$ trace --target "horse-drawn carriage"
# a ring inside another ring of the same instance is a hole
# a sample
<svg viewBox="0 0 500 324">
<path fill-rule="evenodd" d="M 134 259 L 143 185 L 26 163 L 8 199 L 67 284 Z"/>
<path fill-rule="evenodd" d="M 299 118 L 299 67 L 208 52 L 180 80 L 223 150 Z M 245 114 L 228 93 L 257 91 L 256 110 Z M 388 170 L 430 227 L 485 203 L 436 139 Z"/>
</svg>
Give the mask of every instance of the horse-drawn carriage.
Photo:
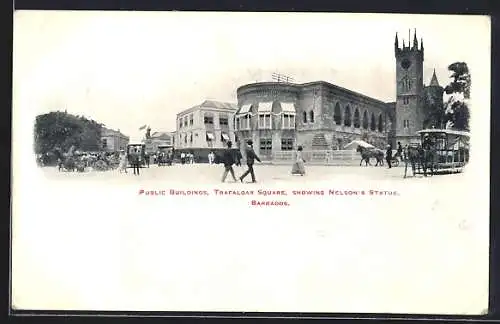
<svg viewBox="0 0 500 324">
<path fill-rule="evenodd" d="M 431 174 L 444 173 L 457 173 L 462 172 L 464 167 L 469 162 L 469 145 L 470 133 L 466 132 L 446 129 L 425 129 L 417 132 L 420 136 L 420 141 L 409 145 L 405 151 L 406 158 L 405 173 L 406 178 L 408 165 L 411 165 L 413 174 L 424 174 L 425 177 L 429 171 Z"/>
<path fill-rule="evenodd" d="M 384 162 L 385 152 L 382 150 L 362 140 L 355 140 L 345 145 L 345 149 L 353 148 L 355 147 L 357 152 L 359 152 L 361 156 L 360 167 L 364 161 L 366 166 L 371 165 L 370 159 L 375 158 L 376 162 L 375 166 L 383 166 Z M 396 158 L 393 158 L 391 162 L 392 162 L 392 166 L 398 166 L 400 161 Z"/>
<path fill-rule="evenodd" d="M 127 154 L 128 168 L 132 168 L 135 160 L 138 160 L 140 168 L 144 168 L 148 166 L 148 164 L 146 160 L 147 156 L 146 155 L 146 145 L 141 143 L 137 144 L 128 144 L 126 154 Z"/>
<path fill-rule="evenodd" d="M 166 166 L 171 166 L 173 162 L 173 157 L 174 155 L 173 148 L 174 147 L 165 145 L 166 146 L 161 145 L 163 146 L 158 146 L 158 150 L 157 157 L 156 156 L 158 166 L 163 166 L 168 165 Z"/>
</svg>

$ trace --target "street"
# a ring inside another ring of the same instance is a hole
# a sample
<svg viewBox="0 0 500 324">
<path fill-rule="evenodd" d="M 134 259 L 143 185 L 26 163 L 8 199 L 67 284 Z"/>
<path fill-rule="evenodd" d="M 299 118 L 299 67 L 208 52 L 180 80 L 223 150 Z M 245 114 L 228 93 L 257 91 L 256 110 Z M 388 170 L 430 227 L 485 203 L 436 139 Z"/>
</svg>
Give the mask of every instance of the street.
<svg viewBox="0 0 500 324">
<path fill-rule="evenodd" d="M 306 184 L 315 182 L 332 181 L 344 181 L 354 183 L 358 181 L 395 181 L 407 183 L 417 181 L 423 181 L 427 183 L 446 182 L 451 179 L 456 180 L 461 178 L 462 174 L 442 175 L 425 178 L 419 174 L 415 178 L 411 177 L 411 170 L 407 170 L 410 178 L 404 179 L 404 167 L 390 168 L 385 167 L 345 166 L 334 166 L 306 165 L 306 176 L 291 176 L 291 165 L 264 165 L 256 163 L 254 169 L 258 183 L 264 185 L 273 184 L 301 183 Z M 44 174 L 50 179 L 56 179 L 77 178 L 82 181 L 89 180 L 97 180 L 109 183 L 130 183 L 134 181 L 153 183 L 167 181 L 175 183 L 196 185 L 201 184 L 219 184 L 224 170 L 223 165 L 195 164 L 178 164 L 171 166 L 162 166 L 152 165 L 148 168 L 142 168 L 140 176 L 133 180 L 133 169 L 128 169 L 128 174 L 121 173 L 117 170 L 102 172 L 92 171 L 83 173 L 71 172 L 59 172 L 53 167 L 42 168 Z M 246 170 L 246 164 L 239 167 L 234 166 L 236 178 Z M 226 183 L 233 182 L 229 173 Z M 251 181 L 250 174 L 244 181 Z"/>
</svg>

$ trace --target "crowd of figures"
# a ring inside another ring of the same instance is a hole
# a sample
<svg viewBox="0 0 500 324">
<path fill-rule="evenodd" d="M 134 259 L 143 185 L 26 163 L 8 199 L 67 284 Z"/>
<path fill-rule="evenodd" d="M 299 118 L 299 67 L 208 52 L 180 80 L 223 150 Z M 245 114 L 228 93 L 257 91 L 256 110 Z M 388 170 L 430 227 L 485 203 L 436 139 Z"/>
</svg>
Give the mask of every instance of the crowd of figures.
<svg viewBox="0 0 500 324">
<path fill-rule="evenodd" d="M 59 171 L 72 171 L 83 172 L 89 169 L 100 171 L 104 171 L 118 168 L 120 161 L 120 157 L 118 152 L 114 153 L 106 152 L 84 152 L 76 151 L 72 147 L 68 153 L 61 153 L 60 151 L 56 150 L 50 153 L 47 153 L 37 156 L 37 163 L 41 166 L 46 166 L 56 164 Z"/>
</svg>

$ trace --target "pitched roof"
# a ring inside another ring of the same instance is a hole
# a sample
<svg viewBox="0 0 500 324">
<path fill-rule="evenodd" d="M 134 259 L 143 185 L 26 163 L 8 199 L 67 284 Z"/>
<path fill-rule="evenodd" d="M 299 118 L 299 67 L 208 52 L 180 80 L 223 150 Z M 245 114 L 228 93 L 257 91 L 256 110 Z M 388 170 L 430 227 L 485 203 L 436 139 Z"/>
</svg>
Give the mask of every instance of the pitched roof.
<svg viewBox="0 0 500 324">
<path fill-rule="evenodd" d="M 433 74 L 430 84 L 430 86 L 435 86 L 439 87 L 440 86 L 438 81 L 437 78 L 435 71 L 435 68 Z"/>
<path fill-rule="evenodd" d="M 172 134 L 168 132 L 155 132 L 150 136 L 153 138 L 170 137 L 172 136 Z"/>
<path fill-rule="evenodd" d="M 217 101 L 211 100 L 205 100 L 200 106 L 217 108 L 220 109 L 232 110 L 236 110 L 238 108 L 236 104 L 224 102 Z"/>
</svg>

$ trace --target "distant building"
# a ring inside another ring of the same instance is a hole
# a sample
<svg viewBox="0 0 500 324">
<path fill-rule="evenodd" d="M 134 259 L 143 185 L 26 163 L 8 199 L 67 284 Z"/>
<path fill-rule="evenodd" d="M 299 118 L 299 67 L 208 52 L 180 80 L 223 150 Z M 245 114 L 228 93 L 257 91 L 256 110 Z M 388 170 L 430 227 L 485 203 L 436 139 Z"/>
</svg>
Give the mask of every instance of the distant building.
<svg viewBox="0 0 500 324">
<path fill-rule="evenodd" d="M 129 136 L 124 135 L 118 130 L 110 129 L 103 127 L 101 133 L 101 142 L 103 150 L 109 152 L 113 152 L 126 149 L 126 147 L 130 140 Z"/>
<path fill-rule="evenodd" d="M 224 148 L 227 141 L 231 141 L 235 142 L 234 131 L 233 117 L 237 109 L 236 104 L 229 103 L 210 100 L 206 100 L 202 103 L 177 114 L 176 121 L 176 133 L 174 141 L 176 150 L 181 150 L 204 151 L 212 149 L 220 149 Z"/>
<path fill-rule="evenodd" d="M 176 132 L 170 132 L 158 131 L 152 133 L 149 139 L 145 139 L 144 142 L 146 145 L 146 151 L 149 153 L 154 153 L 158 151 L 159 147 L 174 147 L 175 133 Z"/>
</svg>

